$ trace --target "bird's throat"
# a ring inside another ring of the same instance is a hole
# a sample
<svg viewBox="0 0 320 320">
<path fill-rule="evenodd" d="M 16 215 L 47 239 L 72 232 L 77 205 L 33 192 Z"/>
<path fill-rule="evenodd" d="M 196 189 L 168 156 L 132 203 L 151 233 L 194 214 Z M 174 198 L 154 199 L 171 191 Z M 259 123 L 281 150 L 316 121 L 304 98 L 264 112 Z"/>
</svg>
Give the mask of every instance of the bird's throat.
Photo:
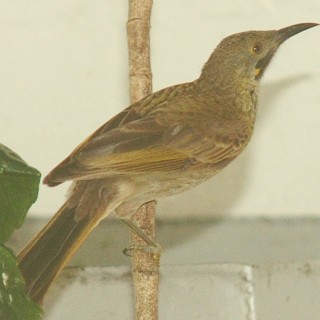
<svg viewBox="0 0 320 320">
<path fill-rule="evenodd" d="M 274 52 L 272 52 L 270 53 L 258 61 L 255 67 L 255 79 L 257 80 L 261 79 L 262 76 L 265 70 L 269 64 L 274 54 Z"/>
</svg>

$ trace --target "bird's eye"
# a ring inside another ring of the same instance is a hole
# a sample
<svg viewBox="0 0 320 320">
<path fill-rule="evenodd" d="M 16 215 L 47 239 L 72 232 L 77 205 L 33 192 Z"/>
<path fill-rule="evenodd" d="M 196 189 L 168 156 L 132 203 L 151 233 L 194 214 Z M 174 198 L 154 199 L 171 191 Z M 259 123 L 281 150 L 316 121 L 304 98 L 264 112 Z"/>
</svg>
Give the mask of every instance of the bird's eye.
<svg viewBox="0 0 320 320">
<path fill-rule="evenodd" d="M 253 46 L 252 51 L 253 49 L 253 53 L 257 54 L 261 53 L 262 49 L 262 45 L 259 43 L 257 43 Z"/>
</svg>

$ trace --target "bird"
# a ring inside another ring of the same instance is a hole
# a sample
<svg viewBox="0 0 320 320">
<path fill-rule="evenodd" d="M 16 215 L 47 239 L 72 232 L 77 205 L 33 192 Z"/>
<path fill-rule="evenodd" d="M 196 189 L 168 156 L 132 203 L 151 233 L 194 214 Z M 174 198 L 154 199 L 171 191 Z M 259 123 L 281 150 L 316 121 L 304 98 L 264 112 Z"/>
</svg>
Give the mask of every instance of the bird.
<svg viewBox="0 0 320 320">
<path fill-rule="evenodd" d="M 85 140 L 44 178 L 44 184 L 53 187 L 67 181 L 73 181 L 70 193 L 66 201 L 48 223 L 18 254 L 18 265 L 25 279 L 27 292 L 32 300 L 41 304 L 47 291 L 64 267 L 95 227 L 113 211 L 118 217 L 132 224 L 130 219 L 140 206 L 149 201 L 183 192 L 199 184 L 217 174 L 239 155 L 246 147 L 253 133 L 256 116 L 260 80 L 277 50 L 287 39 L 301 32 L 318 25 L 317 23 L 300 23 L 276 30 L 240 32 L 226 37 L 220 42 L 204 65 L 199 77 L 193 81 L 168 87 L 149 95 L 128 107 L 105 123 Z"/>
</svg>

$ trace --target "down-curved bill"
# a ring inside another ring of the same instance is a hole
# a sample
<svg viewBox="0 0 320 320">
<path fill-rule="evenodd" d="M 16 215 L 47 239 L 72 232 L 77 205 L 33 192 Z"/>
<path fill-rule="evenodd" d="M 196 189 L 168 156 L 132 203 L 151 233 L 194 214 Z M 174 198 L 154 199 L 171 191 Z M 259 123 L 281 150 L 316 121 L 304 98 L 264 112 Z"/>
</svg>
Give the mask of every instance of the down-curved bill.
<svg viewBox="0 0 320 320">
<path fill-rule="evenodd" d="M 279 41 L 280 43 L 284 42 L 284 41 L 293 36 L 299 33 L 308 29 L 320 25 L 317 23 L 299 23 L 301 24 L 297 24 L 286 27 L 279 30 L 278 29 Z"/>
</svg>

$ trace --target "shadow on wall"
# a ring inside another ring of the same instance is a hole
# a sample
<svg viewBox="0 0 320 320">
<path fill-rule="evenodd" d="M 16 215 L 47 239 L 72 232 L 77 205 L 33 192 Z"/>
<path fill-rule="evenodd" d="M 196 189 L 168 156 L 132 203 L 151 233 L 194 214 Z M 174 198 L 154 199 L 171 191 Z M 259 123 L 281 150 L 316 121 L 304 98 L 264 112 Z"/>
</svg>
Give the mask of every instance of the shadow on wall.
<svg viewBox="0 0 320 320">
<path fill-rule="evenodd" d="M 278 81 L 272 82 L 273 83 L 262 84 L 260 92 L 258 117 L 257 121 L 261 123 L 267 119 L 267 115 L 272 109 L 274 105 L 274 102 L 279 96 L 287 94 L 287 89 L 294 87 L 300 83 L 304 82 L 312 77 L 310 74 L 299 74 L 297 75 L 282 79 Z"/>
</svg>

